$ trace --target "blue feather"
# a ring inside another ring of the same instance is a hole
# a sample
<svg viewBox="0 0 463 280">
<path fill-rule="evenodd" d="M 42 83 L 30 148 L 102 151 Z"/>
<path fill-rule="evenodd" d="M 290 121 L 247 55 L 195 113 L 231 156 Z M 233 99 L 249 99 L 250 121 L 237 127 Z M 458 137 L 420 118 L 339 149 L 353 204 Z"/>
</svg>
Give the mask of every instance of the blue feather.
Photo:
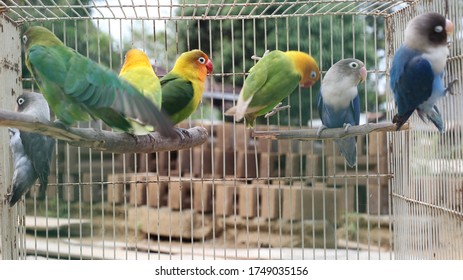
<svg viewBox="0 0 463 280">
<path fill-rule="evenodd" d="M 390 73 L 390 84 L 398 110 L 398 114 L 394 117 L 393 122 L 397 124 L 397 130 L 408 120 L 416 109 L 423 120 L 431 120 L 440 131 L 444 133 L 444 124 L 439 111 L 434 109 L 436 101 L 445 94 L 445 89 L 443 81 L 443 72 L 435 74 L 431 64 L 423 55 L 424 54 L 419 51 L 403 46 L 399 48 L 394 57 Z"/>
<path fill-rule="evenodd" d="M 323 98 L 320 91 L 318 94 L 318 109 L 321 120 L 324 125 L 329 128 L 335 128 L 344 127 L 345 124 L 355 125 L 359 125 L 360 113 L 360 99 L 358 95 L 350 102 L 350 106 L 336 110 L 323 102 Z M 351 137 L 343 139 L 335 140 L 347 162 L 350 167 L 355 166 L 357 161 L 356 148 L 356 137 Z"/>
</svg>

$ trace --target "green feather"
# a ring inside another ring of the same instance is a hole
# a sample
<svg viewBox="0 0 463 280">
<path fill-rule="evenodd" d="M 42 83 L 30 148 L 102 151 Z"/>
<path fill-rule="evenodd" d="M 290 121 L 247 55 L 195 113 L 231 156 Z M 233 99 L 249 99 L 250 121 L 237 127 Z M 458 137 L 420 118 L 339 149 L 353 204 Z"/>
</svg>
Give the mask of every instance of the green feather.
<svg viewBox="0 0 463 280">
<path fill-rule="evenodd" d="M 176 124 L 182 121 L 190 116 L 196 109 L 193 104 L 194 90 L 191 82 L 171 72 L 166 75 L 160 79 L 162 90 L 162 110 L 169 116 L 171 121 Z"/>
<path fill-rule="evenodd" d="M 26 53 L 27 65 L 52 110 L 63 123 L 70 125 L 77 121 L 87 120 L 91 117 L 100 119 L 113 128 L 132 133 L 134 132 L 129 120 L 134 120 L 143 124 L 150 125 L 157 128 L 162 134 L 171 136 L 175 135 L 170 122 L 156 107 L 153 103 L 128 83 L 122 80 L 113 72 L 63 45 L 61 41 L 50 31 L 42 27 L 32 27 L 25 32 L 26 44 Z"/>
<path fill-rule="evenodd" d="M 263 115 L 270 111 L 283 99 L 293 92 L 297 87 L 301 78 L 300 74 L 297 72 L 291 59 L 281 51 L 275 50 L 268 53 L 251 68 L 241 91 L 238 103 L 238 105 L 232 108 L 225 113 L 227 115 L 237 115 L 245 118 L 247 122 L 248 126 L 253 126 L 257 116 Z"/>
</svg>

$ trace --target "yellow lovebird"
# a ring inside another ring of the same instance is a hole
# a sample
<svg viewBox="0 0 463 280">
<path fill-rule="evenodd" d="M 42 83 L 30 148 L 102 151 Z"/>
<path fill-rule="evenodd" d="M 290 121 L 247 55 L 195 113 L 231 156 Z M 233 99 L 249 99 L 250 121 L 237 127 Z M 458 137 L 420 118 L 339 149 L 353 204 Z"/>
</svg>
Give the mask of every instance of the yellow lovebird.
<svg viewBox="0 0 463 280">
<path fill-rule="evenodd" d="M 212 62 L 206 54 L 200 50 L 194 50 L 184 53 L 178 58 L 172 70 L 160 79 L 162 90 L 162 111 L 168 115 L 174 125 L 188 118 L 196 109 L 202 97 L 204 89 L 204 85 L 207 75 L 213 72 L 213 66 Z"/>
<path fill-rule="evenodd" d="M 127 81 L 146 97 L 150 100 L 160 109 L 162 104 L 162 94 L 160 81 L 154 71 L 150 61 L 146 53 L 138 49 L 131 49 L 126 54 L 124 62 L 119 74 L 119 77 Z M 148 125 L 140 125 L 136 122 L 132 122 L 132 126 L 137 134 L 145 134 L 151 132 L 154 128 Z"/>
<path fill-rule="evenodd" d="M 244 118 L 248 127 L 253 127 L 256 117 L 269 113 L 273 114 L 285 107 L 279 107 L 281 101 L 292 93 L 299 85 L 303 87 L 310 87 L 316 83 L 320 77 L 319 69 L 315 60 L 309 55 L 303 52 L 297 51 L 284 51 L 275 50 L 267 53 L 249 70 L 249 75 L 246 79 L 238 99 L 237 105 L 226 111 L 224 115 L 235 116 L 235 121 L 239 121 Z"/>
</svg>

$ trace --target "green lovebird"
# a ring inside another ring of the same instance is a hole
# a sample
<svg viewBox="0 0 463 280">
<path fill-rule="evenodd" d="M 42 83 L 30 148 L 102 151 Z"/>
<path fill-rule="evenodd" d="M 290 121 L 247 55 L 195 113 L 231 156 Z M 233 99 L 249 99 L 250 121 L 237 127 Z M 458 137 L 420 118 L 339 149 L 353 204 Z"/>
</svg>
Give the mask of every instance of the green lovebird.
<svg viewBox="0 0 463 280">
<path fill-rule="evenodd" d="M 23 42 L 25 46 L 26 65 L 52 110 L 60 121 L 66 125 L 70 125 L 77 121 L 84 121 L 92 119 L 100 119 L 112 128 L 133 134 L 137 134 L 131 123 L 135 121 L 142 125 L 152 126 L 163 135 L 172 137 L 176 135 L 171 123 L 150 100 L 145 97 L 134 87 L 126 81 L 118 77 L 116 73 L 67 47 L 50 31 L 44 27 L 32 26 L 23 35 Z"/>
<path fill-rule="evenodd" d="M 284 51 L 275 50 L 267 53 L 251 68 L 240 93 L 237 105 L 226 111 L 225 115 L 235 116 L 235 120 L 239 121 L 244 118 L 248 127 L 253 127 L 256 117 L 263 115 L 273 110 L 276 112 L 281 101 L 292 93 L 299 85 L 303 87 L 310 87 L 317 82 L 320 77 L 319 69 L 315 60 L 309 55 L 303 52 L 297 51 Z"/>
<path fill-rule="evenodd" d="M 213 65 L 211 61 L 205 53 L 199 50 L 193 50 L 181 54 L 177 60 L 172 70 L 160 79 L 162 90 L 162 110 L 169 116 L 171 121 L 176 124 L 188 118 L 196 109 L 202 97 L 204 89 L 204 84 L 207 74 L 213 73 Z"/>
</svg>

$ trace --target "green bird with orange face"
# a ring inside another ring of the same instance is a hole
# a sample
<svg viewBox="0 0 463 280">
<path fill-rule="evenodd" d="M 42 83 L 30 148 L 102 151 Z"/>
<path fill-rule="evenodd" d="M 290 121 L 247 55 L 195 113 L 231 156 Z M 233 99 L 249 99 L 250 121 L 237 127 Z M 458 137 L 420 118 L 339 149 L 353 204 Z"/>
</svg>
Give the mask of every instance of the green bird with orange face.
<svg viewBox="0 0 463 280">
<path fill-rule="evenodd" d="M 208 74 L 213 73 L 213 63 L 203 51 L 199 50 L 192 50 L 181 54 L 177 60 L 172 70 L 160 79 L 162 90 L 162 110 L 169 116 L 172 123 L 176 124 L 188 118 L 196 109 L 203 95 L 205 81 Z"/>
<path fill-rule="evenodd" d="M 126 81 L 118 77 L 116 73 L 67 47 L 48 29 L 38 26 L 32 26 L 22 35 L 25 48 L 26 65 L 45 98 L 51 109 L 63 124 L 70 125 L 77 121 L 86 121 L 92 119 L 100 119 L 112 128 L 133 134 L 137 134 L 132 124 L 137 123 L 142 126 L 146 125 L 154 127 L 162 134 L 171 137 L 176 135 L 169 120 L 164 116 L 151 100 L 142 95 L 137 89 Z"/>
<path fill-rule="evenodd" d="M 319 69 L 315 60 L 309 55 L 303 52 L 297 51 L 284 51 L 275 50 L 267 53 L 249 70 L 249 74 L 245 81 L 241 91 L 236 105 L 225 112 L 225 115 L 234 116 L 237 122 L 244 118 L 248 127 L 253 127 L 257 117 L 278 109 L 279 103 L 296 89 L 298 85 L 305 87 L 310 87 L 316 83 L 320 77 Z"/>
</svg>

